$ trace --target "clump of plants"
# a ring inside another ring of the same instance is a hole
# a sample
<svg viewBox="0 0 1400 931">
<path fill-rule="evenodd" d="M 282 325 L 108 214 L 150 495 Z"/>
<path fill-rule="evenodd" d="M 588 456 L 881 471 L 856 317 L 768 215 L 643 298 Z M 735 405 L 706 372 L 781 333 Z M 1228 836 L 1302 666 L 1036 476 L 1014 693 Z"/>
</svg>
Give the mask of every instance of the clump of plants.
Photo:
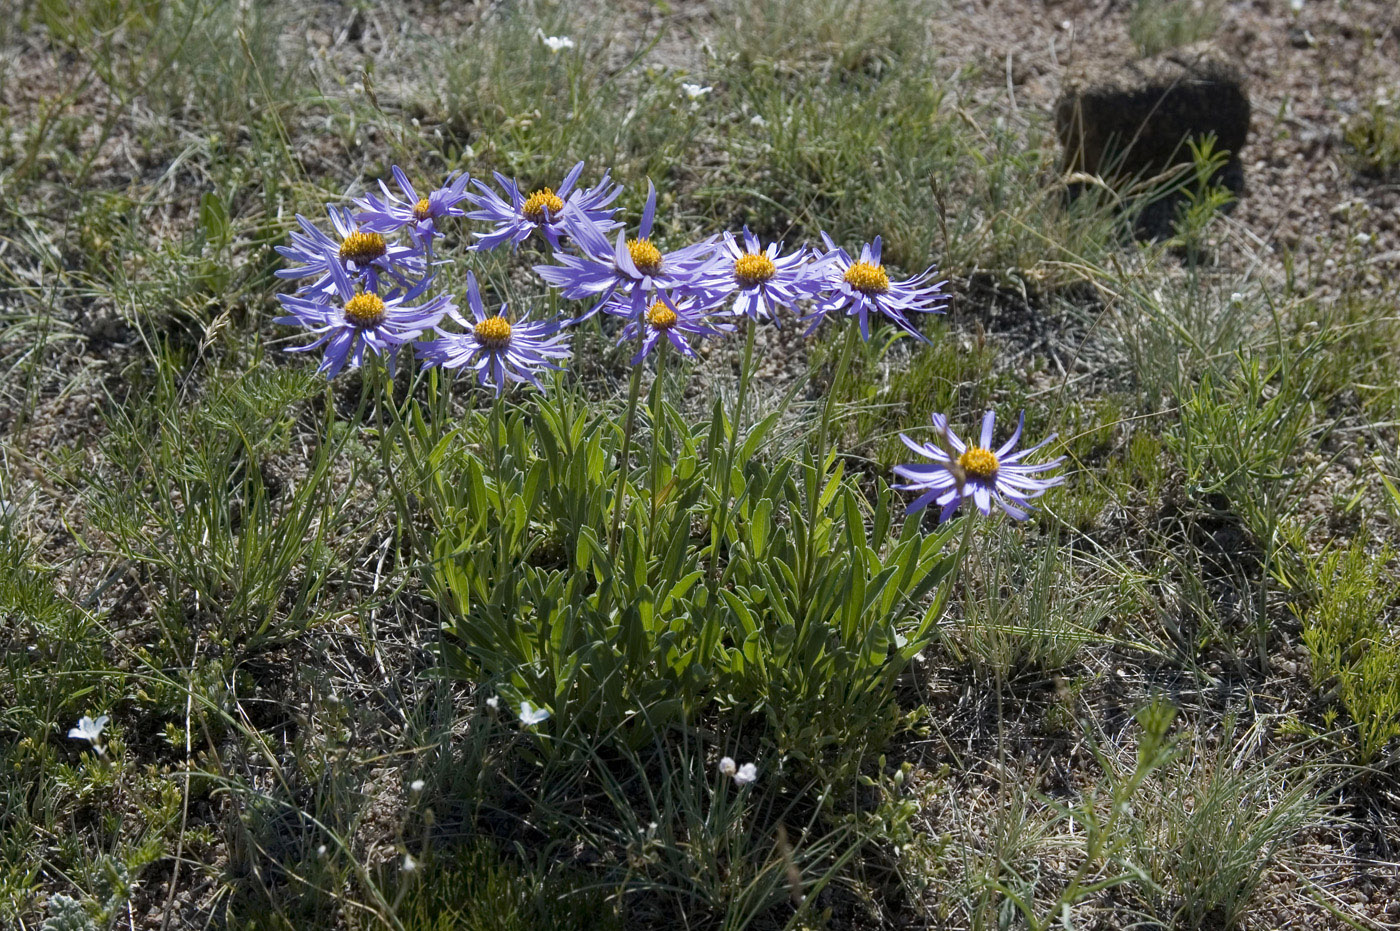
<svg viewBox="0 0 1400 931">
<path fill-rule="evenodd" d="M 763 786 L 848 786 L 902 725 L 895 692 L 906 668 L 933 640 L 976 523 L 952 520 L 965 502 L 979 515 L 1028 519 L 1035 499 L 1064 479 L 1035 455 L 1054 438 L 1020 448 L 1024 414 L 1008 437 L 999 437 L 992 410 L 966 439 L 938 412 L 927 437 L 900 436 L 921 461 L 895 466 L 896 484 L 859 471 L 842 455 L 832 393 L 804 412 L 789 397 L 759 417 L 752 410 L 757 328 L 796 324 L 809 335 L 839 326 L 838 382 L 859 343 L 887 334 L 927 341 L 916 319 L 944 310 L 945 293 L 932 268 L 903 280 L 884 264 L 880 237 L 850 252 L 829 238 L 791 248 L 744 230 L 682 243 L 670 242 L 651 186 L 638 226 L 626 229 L 613 206 L 621 190 L 606 174 L 587 187 L 580 162 L 557 185 L 526 187 L 498 174 L 494 186 L 458 174 L 422 193 L 402 170 L 349 208 L 329 207 L 330 233 L 301 216 L 278 275 L 300 283 L 279 320 L 313 336 L 292 351 L 318 353 L 327 378 L 358 367 L 363 385 L 351 427 L 373 421 L 406 552 L 445 619 L 438 650 L 442 671 L 487 693 L 491 716 L 519 723 L 545 766 L 622 752 L 642 770 L 673 757 L 669 745 L 698 726 L 714 736 L 692 749 L 683 770 L 704 759 L 745 793 L 749 813 L 772 831 L 776 814 L 751 797 Z M 628 363 L 628 389 L 621 410 L 594 402 L 565 369 L 583 332 L 618 345 Z M 704 361 L 706 342 L 731 337 L 744 340 L 737 383 L 694 412 L 672 370 Z M 534 271 L 572 311 L 539 315 L 509 296 L 517 287 L 488 254 L 506 246 L 535 251 Z M 791 863 L 815 863 L 811 851 L 831 848 L 832 813 L 792 840 Z M 465 249 L 446 250 L 448 224 L 481 222 Z M 791 443 L 791 424 L 806 415 L 815 424 L 805 442 Z M 403 389 L 395 369 L 409 355 L 417 364 Z M 773 882 L 763 907 L 783 898 L 783 883 Z M 914 493 L 907 508 L 895 506 L 891 490 Z"/>
<path fill-rule="evenodd" d="M 1370 104 L 1366 110 L 1349 118 L 1346 124 L 1344 136 L 1352 150 L 1358 167 L 1363 172 L 1380 177 L 1391 175 L 1400 167 L 1400 103 L 1379 95 Z"/>
</svg>

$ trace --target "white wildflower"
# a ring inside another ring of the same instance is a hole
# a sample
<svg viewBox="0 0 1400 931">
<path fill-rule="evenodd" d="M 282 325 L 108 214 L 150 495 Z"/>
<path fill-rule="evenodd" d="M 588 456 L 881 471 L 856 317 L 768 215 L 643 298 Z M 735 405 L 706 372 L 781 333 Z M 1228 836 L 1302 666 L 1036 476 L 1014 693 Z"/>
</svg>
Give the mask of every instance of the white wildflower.
<svg viewBox="0 0 1400 931">
<path fill-rule="evenodd" d="M 696 84 L 682 83 L 680 88 L 690 100 L 695 101 L 708 94 L 714 89 L 710 86 L 704 86 Z"/>
<path fill-rule="evenodd" d="M 737 766 L 735 760 L 731 757 L 726 756 L 721 759 L 718 764 L 720 773 L 725 776 L 733 777 L 737 771 Z"/>
<path fill-rule="evenodd" d="M 69 739 L 79 739 L 88 741 L 100 755 L 103 751 L 102 747 L 98 745 L 103 732 L 111 717 L 105 714 L 100 716 L 95 720 L 88 716 L 83 716 L 75 727 L 71 728 L 68 733 Z"/>
<path fill-rule="evenodd" d="M 404 872 L 412 872 L 416 870 L 418 866 L 418 862 L 413 858 L 411 854 L 405 854 L 402 868 Z"/>
<path fill-rule="evenodd" d="M 533 706 L 531 702 L 527 701 L 522 701 L 520 708 L 519 718 L 522 723 L 528 726 L 538 724 L 546 720 L 551 716 L 551 712 L 545 708 Z"/>
<path fill-rule="evenodd" d="M 751 762 L 742 765 L 735 774 L 733 778 L 736 785 L 741 787 L 755 782 L 757 778 L 757 774 L 756 765 Z"/>
<path fill-rule="evenodd" d="M 572 38 L 565 36 L 547 36 L 540 32 L 539 36 L 542 42 L 550 52 L 556 54 L 562 50 L 575 48 L 576 44 Z"/>
<path fill-rule="evenodd" d="M 486 705 L 494 711 L 499 708 L 500 701 L 499 696 L 493 695 L 485 700 Z"/>
<path fill-rule="evenodd" d="M 410 783 L 410 791 L 416 794 L 422 792 L 425 787 L 425 781 L 421 779 L 417 779 Z"/>
</svg>

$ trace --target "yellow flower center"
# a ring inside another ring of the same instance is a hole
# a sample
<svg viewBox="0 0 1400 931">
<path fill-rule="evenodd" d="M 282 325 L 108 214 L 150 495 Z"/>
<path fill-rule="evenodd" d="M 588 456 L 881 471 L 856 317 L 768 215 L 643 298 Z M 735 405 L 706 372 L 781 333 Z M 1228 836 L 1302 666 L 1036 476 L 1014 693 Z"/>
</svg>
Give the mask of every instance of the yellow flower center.
<svg viewBox="0 0 1400 931">
<path fill-rule="evenodd" d="M 885 294 L 889 289 L 890 284 L 888 276 L 882 265 L 877 265 L 867 262 L 856 262 L 845 272 L 844 277 L 845 282 L 855 289 L 867 295 Z"/>
<path fill-rule="evenodd" d="M 492 350 L 499 350 L 504 348 L 509 344 L 511 337 L 511 327 L 507 320 L 498 315 L 491 317 L 476 324 L 473 331 L 476 339 L 483 347 Z"/>
<path fill-rule="evenodd" d="M 413 215 L 415 220 L 422 221 L 428 219 L 431 215 L 431 205 L 429 199 L 423 198 L 418 201 L 413 210 Z"/>
<path fill-rule="evenodd" d="M 647 315 L 648 322 L 653 329 L 660 331 L 668 331 L 678 323 L 678 315 L 663 302 L 658 300 L 650 308 Z"/>
<path fill-rule="evenodd" d="M 368 264 L 386 254 L 387 248 L 384 237 L 377 233 L 356 230 L 344 239 L 339 250 L 339 255 L 342 260 L 362 265 Z"/>
<path fill-rule="evenodd" d="M 522 212 L 525 217 L 535 223 L 541 223 L 545 221 L 547 210 L 550 217 L 557 218 L 559 213 L 564 208 L 564 202 L 551 188 L 546 187 L 532 193 L 527 199 L 522 208 Z"/>
<path fill-rule="evenodd" d="M 769 281 L 776 273 L 776 268 L 773 262 L 767 255 L 760 253 L 749 253 L 740 257 L 735 261 L 734 274 L 737 281 L 744 287 L 751 287 Z"/>
<path fill-rule="evenodd" d="M 968 477 L 985 482 L 990 481 L 995 478 L 999 468 L 999 463 L 994 453 L 987 449 L 978 447 L 970 447 L 958 457 L 958 465 Z"/>
<path fill-rule="evenodd" d="M 647 238 L 627 240 L 627 246 L 633 263 L 639 272 L 645 275 L 653 275 L 660 271 L 662 263 L 662 255 L 658 248 Z"/>
<path fill-rule="evenodd" d="M 353 296 L 344 306 L 344 317 L 349 324 L 362 328 L 372 328 L 382 323 L 386 315 L 386 306 L 384 302 L 378 295 L 371 293 L 360 293 Z"/>
</svg>

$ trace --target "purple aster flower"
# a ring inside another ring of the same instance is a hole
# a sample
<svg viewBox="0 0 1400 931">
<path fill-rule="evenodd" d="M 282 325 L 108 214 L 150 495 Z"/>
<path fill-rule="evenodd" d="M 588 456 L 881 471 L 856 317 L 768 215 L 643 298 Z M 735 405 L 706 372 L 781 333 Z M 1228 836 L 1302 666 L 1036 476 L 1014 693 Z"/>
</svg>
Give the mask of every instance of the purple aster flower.
<svg viewBox="0 0 1400 931">
<path fill-rule="evenodd" d="M 409 228 L 414 237 L 428 248 L 433 237 L 438 234 L 435 222 L 446 217 L 466 215 L 466 211 L 456 205 L 468 197 L 465 189 L 470 179 L 467 174 L 449 175 L 442 186 L 421 198 L 403 171 L 397 166 L 391 166 L 391 172 L 402 193 L 402 198 L 393 193 L 382 179 L 378 182 L 383 194 L 382 200 L 371 194 L 354 202 L 361 211 L 354 216 L 365 232 L 386 234 Z"/>
<path fill-rule="evenodd" d="M 362 366 L 365 349 L 383 358 L 391 376 L 399 347 L 414 340 L 424 331 L 436 326 L 444 314 L 455 311 L 449 295 L 441 295 L 419 306 L 410 306 L 410 302 L 417 300 L 432 281 L 426 277 L 412 288 L 395 290 L 383 296 L 373 290 L 359 288 L 332 253 L 325 264 L 334 290 L 306 296 L 278 294 L 278 299 L 288 313 L 274 322 L 305 327 L 317 336 L 309 345 L 289 348 L 293 352 L 307 352 L 324 345 L 325 353 L 317 371 L 332 379 L 348 364 L 354 367 Z"/>
<path fill-rule="evenodd" d="M 1034 476 L 1060 465 L 1064 456 L 1041 464 L 1027 465 L 1021 460 L 1054 439 L 1054 433 L 1035 446 L 1016 452 L 1012 452 L 1021 435 L 1024 424 L 1024 411 L 1011 438 L 994 452 L 991 448 L 995 418 L 994 412 L 988 410 L 983 418 L 979 446 L 968 446 L 950 429 L 946 416 L 934 413 L 931 418 L 939 442 L 920 444 L 901 433 L 901 438 L 911 450 L 934 461 L 930 464 L 896 465 L 893 472 L 910 483 L 892 486 L 897 490 L 923 492 L 908 508 L 906 513 L 914 513 L 933 503 L 941 507 L 940 521 L 946 521 L 963 501 L 970 498 L 978 509 L 987 516 L 994 501 L 1011 518 L 1024 521 L 1032 507 L 1029 501 L 1064 481 L 1063 475 L 1042 479 Z"/>
<path fill-rule="evenodd" d="M 352 279 L 361 280 L 367 291 L 380 291 L 380 275 L 387 273 L 400 285 L 406 285 L 409 278 L 423 276 L 426 271 L 426 262 L 418 246 L 390 245 L 381 233 L 358 228 L 349 210 L 328 206 L 329 217 L 339 238 L 335 240 L 298 213 L 297 220 L 303 232 L 290 232 L 292 246 L 277 246 L 276 251 L 284 257 L 302 265 L 276 270 L 274 276 L 285 279 L 297 279 L 317 276 L 313 283 L 299 290 L 308 293 L 323 292 L 332 297 L 338 290 L 330 269 L 334 266 L 346 271 Z"/>
<path fill-rule="evenodd" d="M 659 295 L 643 316 L 633 315 L 629 302 L 612 302 L 603 308 L 605 313 L 632 318 L 621 333 L 619 344 L 638 337 L 639 331 L 643 331 L 641 347 L 631 360 L 631 364 L 636 365 L 649 355 L 662 338 L 666 339 L 683 355 L 693 360 L 699 358 L 686 339 L 687 334 L 702 337 L 720 336 L 733 331 L 733 326 L 726 324 L 707 325 L 704 319 L 709 307 L 692 298 L 677 299 L 670 295 Z"/>
<path fill-rule="evenodd" d="M 607 171 L 598 185 L 592 188 L 575 191 L 574 187 L 585 163 L 581 161 L 572 168 L 557 191 L 547 186 L 524 196 L 516 183 L 497 172 L 493 173 L 499 185 L 505 190 L 508 201 L 480 182 L 474 182 L 481 193 L 466 196 L 479 209 L 468 214 L 470 218 L 493 223 L 494 227 L 490 232 L 473 234 L 478 238 L 475 249 L 492 250 L 508 242 L 516 246 L 538 230 L 554 249 L 560 249 L 560 236 L 570 234 L 564 221 L 567 214 L 576 223 L 594 229 L 601 236 L 621 225 L 612 219 L 615 209 L 609 206 L 621 192 L 621 185 L 611 184 Z"/>
<path fill-rule="evenodd" d="M 826 287 L 824 260 L 811 261 L 807 247 L 803 246 L 786 256 L 779 255 L 782 244 L 776 241 L 764 248 L 760 240 L 744 227 L 742 248 L 731 233 L 725 232 L 720 246 L 722 251 L 715 263 L 715 278 L 701 285 L 720 299 L 735 295 L 732 313 L 747 316 L 756 321 L 766 319 L 777 321 L 777 311 L 783 307 L 794 311 L 799 300 L 815 296 Z"/>
<path fill-rule="evenodd" d="M 570 354 L 562 324 L 556 321 L 508 321 L 506 317 L 507 306 L 503 304 L 497 313 L 488 315 L 483 305 L 475 277 L 468 272 L 467 297 L 474 319 L 468 320 L 453 308 L 448 315 L 467 332 L 455 333 L 438 329 L 439 337 L 417 347 L 425 368 L 437 366 L 452 370 L 470 368 L 474 370 L 480 385 L 493 385 L 499 396 L 508 382 L 527 382 L 542 389 L 536 373 L 542 370 L 562 370 L 562 366 L 554 361 L 567 359 Z"/>
<path fill-rule="evenodd" d="M 548 284 L 560 288 L 563 298 L 571 300 L 599 298 L 584 316 L 590 316 L 610 298 L 628 307 L 630 316 L 640 316 L 649 306 L 648 297 L 655 292 L 695 293 L 703 290 L 702 283 L 712 275 L 715 247 L 710 239 L 663 255 L 650 238 L 655 216 L 656 190 L 649 182 L 649 192 L 637 237 L 628 240 L 620 230 L 613 245 L 591 224 L 579 221 L 576 213 L 564 216 L 565 227 L 581 251 L 579 257 L 557 252 L 554 258 L 558 265 L 535 265 L 535 270 Z"/>
<path fill-rule="evenodd" d="M 844 249 L 836 248 L 828 235 L 823 231 L 822 238 L 827 249 L 826 286 L 828 293 L 819 300 L 816 309 L 809 317 L 812 321 L 808 334 L 830 313 L 844 311 L 848 316 L 858 316 L 862 339 L 869 341 L 869 317 L 872 312 L 883 315 L 909 334 L 928 342 L 907 317 L 907 312 L 942 313 L 946 299 L 941 290 L 944 281 L 926 284 L 936 271 L 932 265 L 919 276 L 900 282 L 891 282 L 881 260 L 882 243 L 880 236 L 863 246 L 859 260 L 853 262 Z"/>
</svg>

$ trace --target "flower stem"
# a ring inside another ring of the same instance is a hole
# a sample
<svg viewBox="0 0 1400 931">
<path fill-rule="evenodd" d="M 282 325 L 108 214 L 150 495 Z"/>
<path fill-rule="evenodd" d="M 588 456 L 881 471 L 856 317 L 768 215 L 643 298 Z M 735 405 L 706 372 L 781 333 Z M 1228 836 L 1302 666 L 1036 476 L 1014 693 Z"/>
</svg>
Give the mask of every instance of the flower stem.
<svg viewBox="0 0 1400 931">
<path fill-rule="evenodd" d="M 823 476 L 827 452 L 826 445 L 828 437 L 836 393 L 849 366 L 854 347 L 859 335 L 859 329 L 854 325 L 849 325 L 833 376 L 824 401 L 823 410 L 818 437 L 818 474 Z"/>
<path fill-rule="evenodd" d="M 813 471 L 814 483 L 807 501 L 807 550 L 803 570 L 803 604 L 815 580 L 815 567 L 817 551 L 817 507 L 825 484 L 828 454 L 827 445 L 836 393 L 849 366 L 855 343 L 859 336 L 859 329 L 853 324 L 847 326 L 846 336 L 824 401 L 813 461 Z"/>
<path fill-rule="evenodd" d="M 720 495 L 718 522 L 712 526 L 710 560 L 712 583 L 719 580 L 719 546 L 723 539 L 729 516 L 730 492 L 730 478 L 733 467 L 733 459 L 738 440 L 742 433 L 743 416 L 750 376 L 755 339 L 756 327 L 752 321 L 748 321 L 745 348 L 734 412 L 731 419 L 731 427 L 722 460 L 723 466 L 719 477 Z"/>
<path fill-rule="evenodd" d="M 497 539 L 495 549 L 498 559 L 505 558 L 506 552 L 505 542 L 506 502 L 501 435 L 502 410 L 503 402 L 502 395 L 498 393 L 493 400 L 489 426 L 495 489 L 497 498 L 497 519 L 494 521 Z M 506 566 L 499 566 L 498 577 L 503 577 Z"/>
<path fill-rule="evenodd" d="M 384 378 L 386 373 L 380 365 L 374 363 L 371 367 L 372 373 L 372 386 L 375 396 L 375 414 L 382 468 L 389 488 L 394 500 L 401 529 L 407 538 L 411 553 L 426 557 L 414 526 L 413 515 L 406 495 L 399 481 L 392 459 L 394 446 L 406 449 L 402 417 L 395 399 L 393 378 Z M 386 401 L 386 394 L 392 422 L 386 424 L 384 408 Z"/>
<path fill-rule="evenodd" d="M 621 517 L 625 502 L 625 490 L 631 441 L 633 436 L 637 404 L 640 392 L 641 366 L 640 361 L 632 366 L 627 412 L 624 427 L 623 443 L 617 460 L 618 475 L 615 493 L 613 518 L 609 535 L 609 552 L 612 557 L 616 555 Z"/>
<path fill-rule="evenodd" d="M 647 533 L 647 550 L 649 554 L 655 535 L 657 507 L 660 490 L 660 437 L 662 430 L 664 395 L 664 380 L 668 347 L 663 342 L 658 348 L 656 372 L 649 393 L 651 420 L 650 478 L 649 497 L 649 517 Z"/>
<path fill-rule="evenodd" d="M 730 454 L 731 458 L 734 446 L 742 431 L 743 416 L 751 374 L 752 362 L 757 327 L 753 321 L 748 321 L 746 325 L 746 339 L 735 410 L 733 417 L 734 441 L 730 445 Z"/>
</svg>

